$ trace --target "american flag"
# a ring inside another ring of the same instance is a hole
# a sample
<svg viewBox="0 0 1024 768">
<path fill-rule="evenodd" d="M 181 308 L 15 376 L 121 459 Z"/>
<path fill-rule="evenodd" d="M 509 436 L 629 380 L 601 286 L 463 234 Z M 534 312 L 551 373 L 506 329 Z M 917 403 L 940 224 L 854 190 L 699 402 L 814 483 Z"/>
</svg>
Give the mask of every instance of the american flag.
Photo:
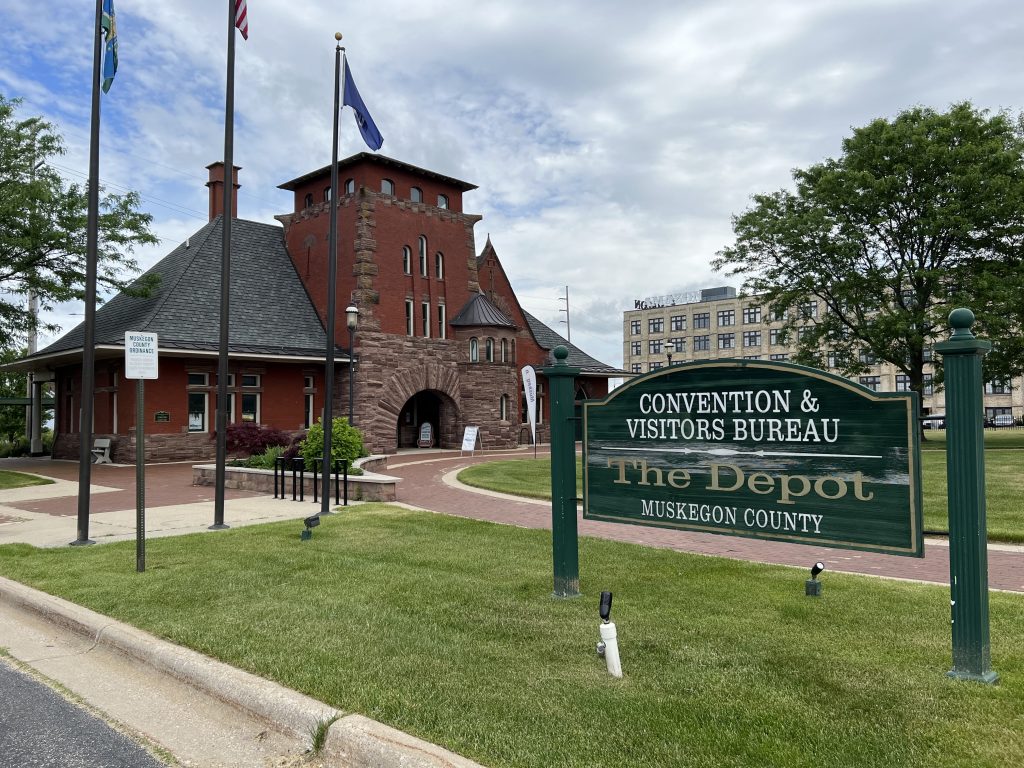
<svg viewBox="0 0 1024 768">
<path fill-rule="evenodd" d="M 235 25 L 239 30 L 243 38 L 247 40 L 248 36 L 248 26 L 246 0 L 235 0 Z"/>
</svg>

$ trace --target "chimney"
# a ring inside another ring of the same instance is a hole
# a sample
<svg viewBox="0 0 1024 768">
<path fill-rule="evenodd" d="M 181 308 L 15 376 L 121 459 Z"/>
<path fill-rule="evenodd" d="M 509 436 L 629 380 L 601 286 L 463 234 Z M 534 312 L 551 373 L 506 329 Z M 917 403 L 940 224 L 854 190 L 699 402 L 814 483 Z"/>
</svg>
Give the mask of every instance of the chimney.
<svg viewBox="0 0 1024 768">
<path fill-rule="evenodd" d="M 209 171 L 209 181 L 205 184 L 209 189 L 209 220 L 213 220 L 217 216 L 223 213 L 224 201 L 224 164 L 221 160 L 206 166 Z M 237 200 L 239 187 L 238 176 L 239 166 L 233 166 L 232 183 L 233 187 L 231 198 L 231 218 L 237 218 Z"/>
</svg>

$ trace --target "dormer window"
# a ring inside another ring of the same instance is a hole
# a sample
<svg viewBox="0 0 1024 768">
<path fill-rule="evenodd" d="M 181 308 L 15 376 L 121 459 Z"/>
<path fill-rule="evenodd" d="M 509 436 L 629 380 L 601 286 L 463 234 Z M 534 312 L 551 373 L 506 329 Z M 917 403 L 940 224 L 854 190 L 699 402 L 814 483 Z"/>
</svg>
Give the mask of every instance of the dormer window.
<svg viewBox="0 0 1024 768">
<path fill-rule="evenodd" d="M 410 201 L 417 203 L 421 203 L 423 200 L 423 195 L 422 191 L 419 187 L 413 186 L 410 191 Z"/>
<path fill-rule="evenodd" d="M 394 196 L 394 182 L 389 179 L 382 179 L 381 184 L 381 192 L 384 194 Z"/>
<path fill-rule="evenodd" d="M 448 196 L 441 194 L 439 194 L 437 200 L 437 208 L 447 209 L 449 206 Z"/>
</svg>

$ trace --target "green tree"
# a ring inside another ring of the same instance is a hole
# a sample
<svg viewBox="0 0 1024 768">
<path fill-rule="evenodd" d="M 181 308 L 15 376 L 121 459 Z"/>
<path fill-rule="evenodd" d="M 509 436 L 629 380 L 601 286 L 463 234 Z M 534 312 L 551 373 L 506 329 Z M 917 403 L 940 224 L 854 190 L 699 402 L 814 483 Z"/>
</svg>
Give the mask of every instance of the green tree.
<svg viewBox="0 0 1024 768">
<path fill-rule="evenodd" d="M 1022 294 L 1021 240 L 1024 233 L 1024 133 L 1020 121 L 1003 114 L 991 115 L 963 102 L 943 114 L 922 107 L 903 111 L 894 120 L 877 119 L 844 139 L 842 156 L 793 172 L 796 189 L 754 196 L 754 206 L 733 219 L 736 244 L 720 251 L 713 264 L 716 269 L 745 276 L 745 287 L 765 296 L 766 305 L 787 313 L 787 332 L 798 339 L 797 362 L 824 367 L 831 361 L 846 376 L 866 371 L 863 354 L 891 363 L 909 378 L 911 388 L 921 392 L 929 346 L 948 336 L 947 314 L 958 305 L 973 308 L 979 321 L 975 331 L 989 336 L 996 345 L 984 364 L 990 378 L 1019 374 L 1024 366 L 1024 349 L 1020 341 Z M 825 311 L 815 318 L 803 310 L 813 298 L 824 303 Z"/>
<path fill-rule="evenodd" d="M 54 303 L 85 298 L 87 188 L 64 182 L 51 161 L 64 153 L 63 141 L 50 124 L 38 118 L 19 119 L 16 113 L 21 101 L 6 99 L 0 94 L 0 338 L 10 340 L 22 337 L 36 320 L 27 312 L 27 297 L 33 292 L 39 299 L 41 309 L 50 310 Z M 97 292 L 126 291 L 143 295 L 155 286 L 150 279 L 131 282 L 140 269 L 131 255 L 137 246 L 159 242 L 149 229 L 152 217 L 138 210 L 139 198 L 134 191 L 124 195 L 101 194 L 98 225 Z M 44 324 L 43 329 L 54 333 L 59 327 Z"/>
<path fill-rule="evenodd" d="M 341 417 L 335 417 L 332 421 L 332 433 L 331 450 L 332 462 L 345 461 L 351 462 L 360 457 L 366 455 L 361 432 L 349 424 L 347 418 Z M 313 464 L 323 461 L 324 439 L 323 419 L 321 418 L 309 428 L 301 447 L 300 452 L 306 463 L 307 467 L 312 468 Z"/>
<path fill-rule="evenodd" d="M 0 443 L 6 442 L 10 443 L 25 435 L 26 423 L 26 410 L 24 406 L 0 406 Z M 22 398 L 27 396 L 27 374 L 16 373 L 0 368 L 0 398 Z M 10 362 L 24 356 L 24 350 L 8 349 L 0 348 L 0 366 Z"/>
</svg>

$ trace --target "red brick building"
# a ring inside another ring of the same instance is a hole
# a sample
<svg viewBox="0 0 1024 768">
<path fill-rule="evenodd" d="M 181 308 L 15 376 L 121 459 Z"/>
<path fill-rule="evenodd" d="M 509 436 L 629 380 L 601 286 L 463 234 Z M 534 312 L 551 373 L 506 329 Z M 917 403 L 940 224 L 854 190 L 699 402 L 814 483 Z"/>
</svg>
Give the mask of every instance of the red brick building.
<svg viewBox="0 0 1024 768">
<path fill-rule="evenodd" d="M 466 425 L 478 426 L 484 448 L 510 447 L 528 440 L 519 369 L 551 363 L 550 350 L 560 343 L 570 348 L 569 364 L 581 368 L 576 390 L 579 398 L 607 395 L 608 378 L 623 373 L 588 356 L 522 310 L 490 240 L 477 256 L 473 227 L 482 217 L 463 212 L 463 197 L 474 185 L 377 155 L 362 152 L 339 163 L 335 416 L 347 414 L 350 375 L 354 392 L 354 420 L 371 452 L 386 453 L 416 445 L 422 424 L 430 422 L 436 446 L 459 447 Z M 277 217 L 282 228 L 233 218 L 232 232 L 229 350 L 229 421 L 252 421 L 297 433 L 322 414 L 326 334 L 330 170 L 328 166 L 280 185 L 294 193 L 294 211 Z M 159 334 L 160 378 L 146 382 L 146 443 L 149 460 L 204 459 L 213 455 L 217 376 L 223 165 L 210 165 L 210 222 L 151 269 L 161 277 L 160 287 L 147 299 L 121 294 L 96 310 L 96 389 L 93 434 L 113 437 L 115 460 L 134 461 L 135 382 L 123 379 L 125 331 L 147 331 Z M 79 326 L 49 347 L 19 362 L 16 367 L 56 383 L 55 457 L 77 458 L 83 328 Z M 354 303 L 360 319 L 351 351 L 344 308 Z M 546 382 L 538 377 L 541 435 L 546 437 Z"/>
</svg>

